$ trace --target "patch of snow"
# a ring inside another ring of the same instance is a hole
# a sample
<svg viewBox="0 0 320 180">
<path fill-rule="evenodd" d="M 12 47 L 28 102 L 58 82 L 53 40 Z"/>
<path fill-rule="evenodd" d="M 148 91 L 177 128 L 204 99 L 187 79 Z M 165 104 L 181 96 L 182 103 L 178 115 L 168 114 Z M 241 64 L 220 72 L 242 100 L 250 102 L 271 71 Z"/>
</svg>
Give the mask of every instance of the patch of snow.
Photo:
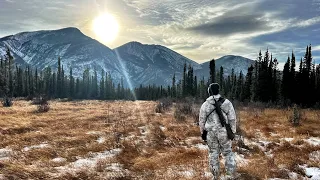
<svg viewBox="0 0 320 180">
<path fill-rule="evenodd" d="M 193 170 L 188 170 L 184 171 L 179 171 L 176 173 L 187 178 L 191 178 L 195 175 L 194 174 Z"/>
<path fill-rule="evenodd" d="M 212 173 L 207 171 L 205 171 L 204 176 L 207 177 L 212 177 Z"/>
<path fill-rule="evenodd" d="M 312 137 L 308 138 L 310 139 L 305 139 L 306 142 L 310 144 L 315 146 L 319 146 L 320 144 L 320 138 Z"/>
<path fill-rule="evenodd" d="M 308 167 L 310 168 L 305 168 L 305 172 L 308 177 L 311 177 L 311 180 L 319 180 L 320 178 L 320 168 L 316 167 Z"/>
<path fill-rule="evenodd" d="M 271 132 L 270 131 L 270 136 L 274 136 L 272 137 L 278 136 L 278 134 Z"/>
<path fill-rule="evenodd" d="M 105 168 L 105 169 L 113 172 L 122 172 L 122 165 L 118 163 L 112 163 Z"/>
<path fill-rule="evenodd" d="M 208 150 L 208 146 L 203 144 L 197 144 L 193 146 L 201 150 Z"/>
<path fill-rule="evenodd" d="M 244 158 L 244 155 L 236 153 L 235 154 L 235 159 L 238 167 L 239 165 L 239 167 L 246 166 L 248 164 L 249 160 Z"/>
<path fill-rule="evenodd" d="M 272 142 L 266 141 L 261 140 L 257 142 L 258 147 L 263 151 L 265 152 L 266 150 L 267 145 L 271 143 Z"/>
<path fill-rule="evenodd" d="M 86 168 L 94 168 L 97 164 L 99 160 L 103 160 L 114 157 L 115 156 L 121 152 L 121 149 L 115 149 L 111 150 L 98 153 L 93 153 L 92 152 L 91 157 L 79 159 L 76 161 L 65 166 L 56 167 L 56 169 L 62 172 L 72 172 Z"/>
<path fill-rule="evenodd" d="M 57 163 L 61 163 L 66 162 L 66 159 L 61 157 L 58 157 L 53 159 L 50 161 Z"/>
<path fill-rule="evenodd" d="M 294 172 L 289 172 L 288 174 L 290 179 L 298 179 L 298 174 Z"/>
<path fill-rule="evenodd" d="M 166 128 L 164 126 L 159 126 L 159 127 L 163 132 Z"/>
<path fill-rule="evenodd" d="M 9 160 L 11 155 L 12 155 L 13 152 L 12 149 L 6 148 L 2 148 L 4 149 L 0 149 L 0 161 L 3 160 Z"/>
<path fill-rule="evenodd" d="M 141 126 L 143 127 L 138 127 L 140 131 L 140 132 L 142 135 L 146 135 L 148 132 L 148 130 L 146 126 Z"/>
<path fill-rule="evenodd" d="M 294 140 L 294 138 L 282 138 L 279 140 L 283 140 L 289 142 L 290 142 Z"/>
<path fill-rule="evenodd" d="M 103 137 L 99 137 L 96 141 L 100 144 L 104 143 L 105 142 L 105 138 Z"/>
<path fill-rule="evenodd" d="M 117 154 L 121 152 L 121 149 L 116 149 L 108 151 L 107 151 L 100 153 L 95 153 L 94 152 L 93 157 L 89 158 L 79 159 L 73 163 L 73 166 L 76 168 L 80 168 L 90 166 L 88 167 L 92 167 L 95 166 L 98 161 L 99 160 L 113 157 Z"/>
<path fill-rule="evenodd" d="M 30 146 L 29 147 L 25 147 L 24 146 L 23 151 L 29 151 L 33 149 L 39 149 L 43 148 L 50 147 L 50 145 L 46 143 L 42 143 L 42 144 Z"/>
<path fill-rule="evenodd" d="M 100 131 L 90 131 L 85 134 L 89 135 L 103 135 L 104 133 Z"/>
</svg>

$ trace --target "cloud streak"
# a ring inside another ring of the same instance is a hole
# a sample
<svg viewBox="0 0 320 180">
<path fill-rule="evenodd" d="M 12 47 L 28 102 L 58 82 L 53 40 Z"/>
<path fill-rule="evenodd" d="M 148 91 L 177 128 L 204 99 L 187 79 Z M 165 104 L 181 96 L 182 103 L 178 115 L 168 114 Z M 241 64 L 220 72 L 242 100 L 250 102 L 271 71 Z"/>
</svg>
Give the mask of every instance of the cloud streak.
<svg viewBox="0 0 320 180">
<path fill-rule="evenodd" d="M 241 16 L 231 16 L 233 17 L 224 16 L 217 18 L 216 18 L 214 22 L 207 23 L 196 26 L 195 27 L 187 28 L 187 30 L 189 30 L 197 32 L 202 33 L 205 35 L 212 35 L 225 36 L 239 33 L 239 34 L 259 31 L 270 28 L 266 21 L 262 20 L 261 20 L 255 15 L 245 15 Z"/>
</svg>

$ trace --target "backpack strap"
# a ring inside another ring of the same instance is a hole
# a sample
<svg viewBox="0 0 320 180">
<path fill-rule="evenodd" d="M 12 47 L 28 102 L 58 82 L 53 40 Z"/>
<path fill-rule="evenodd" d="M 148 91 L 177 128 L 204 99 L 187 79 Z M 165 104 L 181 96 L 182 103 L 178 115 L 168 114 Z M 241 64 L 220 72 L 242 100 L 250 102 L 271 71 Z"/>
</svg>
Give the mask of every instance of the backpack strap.
<svg viewBox="0 0 320 180">
<path fill-rule="evenodd" d="M 225 101 L 226 99 L 221 96 L 218 100 L 219 103 L 221 103 L 221 106 Z M 222 108 L 221 109 L 225 114 L 227 114 Z"/>
<path fill-rule="evenodd" d="M 226 99 L 221 96 L 218 101 L 222 104 L 224 103 L 225 100 Z"/>
<path fill-rule="evenodd" d="M 224 103 L 225 100 L 226 99 L 221 96 L 218 101 L 219 103 L 220 101 L 221 105 Z M 206 123 L 206 122 L 208 118 L 216 109 L 217 108 L 214 108 L 206 117 L 206 119 L 204 123 Z M 221 110 L 226 114 L 222 109 Z M 213 105 L 215 107 L 214 104 L 210 104 Z M 216 103 L 216 100 L 215 101 Z"/>
</svg>

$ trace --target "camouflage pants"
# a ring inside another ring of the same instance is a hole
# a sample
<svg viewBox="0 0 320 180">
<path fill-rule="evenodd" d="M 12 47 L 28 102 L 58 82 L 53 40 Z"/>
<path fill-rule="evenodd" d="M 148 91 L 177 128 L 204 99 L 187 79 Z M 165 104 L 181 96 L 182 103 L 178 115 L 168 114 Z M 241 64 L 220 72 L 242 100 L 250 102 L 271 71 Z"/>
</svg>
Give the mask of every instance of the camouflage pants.
<svg viewBox="0 0 320 180">
<path fill-rule="evenodd" d="M 232 151 L 232 141 L 229 140 L 227 136 L 226 129 L 223 127 L 218 130 L 214 131 L 208 131 L 207 140 L 208 145 L 209 149 L 209 165 L 214 177 L 214 179 L 218 179 L 220 174 L 220 164 L 219 157 L 220 153 L 222 153 L 225 159 L 225 164 L 227 175 L 231 176 L 231 178 L 234 174 L 236 170 L 236 164 L 233 152 Z"/>
</svg>

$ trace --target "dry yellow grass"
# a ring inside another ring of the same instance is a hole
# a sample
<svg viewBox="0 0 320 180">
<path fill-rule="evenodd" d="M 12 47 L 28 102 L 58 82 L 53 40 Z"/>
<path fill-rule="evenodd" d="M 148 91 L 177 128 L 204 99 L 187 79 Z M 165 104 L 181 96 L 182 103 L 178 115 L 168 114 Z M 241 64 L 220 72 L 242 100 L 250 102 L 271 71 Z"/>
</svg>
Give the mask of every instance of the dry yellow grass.
<svg viewBox="0 0 320 180">
<path fill-rule="evenodd" d="M 211 179 L 205 172 L 209 172 L 207 160 L 207 151 L 196 146 L 202 143 L 198 127 L 194 123 L 193 117 L 187 116 L 186 120 L 181 122 L 174 119 L 174 106 L 165 113 L 154 113 L 157 102 L 139 101 L 78 101 L 68 102 L 50 101 L 51 110 L 46 113 L 34 113 L 37 107 L 26 101 L 15 101 L 13 107 L 5 108 L 0 107 L 0 149 L 11 149 L 7 159 L 0 159 L 0 173 L 4 179 Z M 310 160 L 308 155 L 315 151 L 319 151 L 320 147 L 308 144 L 304 139 L 320 136 L 318 125 L 320 116 L 320 111 L 312 110 L 303 110 L 301 126 L 293 127 L 287 119 L 293 113 L 289 110 L 265 109 L 254 109 L 242 108 L 239 112 L 241 120 L 241 125 L 248 148 L 248 152 L 244 152 L 244 157 L 248 160 L 248 164 L 238 167 L 242 179 L 261 179 L 273 177 L 288 178 L 288 172 L 293 171 L 299 174 L 304 175 L 299 165 L 305 164 L 315 167 L 319 167 L 319 162 Z M 97 160 L 93 168 L 87 167 L 73 172 L 76 165 L 82 158 L 90 161 Z M 116 149 L 122 149 L 115 157 L 106 157 L 99 159 L 94 159 L 97 154 Z M 292 138 L 292 143 L 288 143 L 283 138 Z M 261 141 L 269 142 L 261 146 Z M 57 157 L 64 160 L 54 161 Z M 272 157 L 267 155 L 272 152 Z M 200 105 L 194 105 L 196 109 Z M 61 168 L 67 169 L 61 172 Z"/>
</svg>

